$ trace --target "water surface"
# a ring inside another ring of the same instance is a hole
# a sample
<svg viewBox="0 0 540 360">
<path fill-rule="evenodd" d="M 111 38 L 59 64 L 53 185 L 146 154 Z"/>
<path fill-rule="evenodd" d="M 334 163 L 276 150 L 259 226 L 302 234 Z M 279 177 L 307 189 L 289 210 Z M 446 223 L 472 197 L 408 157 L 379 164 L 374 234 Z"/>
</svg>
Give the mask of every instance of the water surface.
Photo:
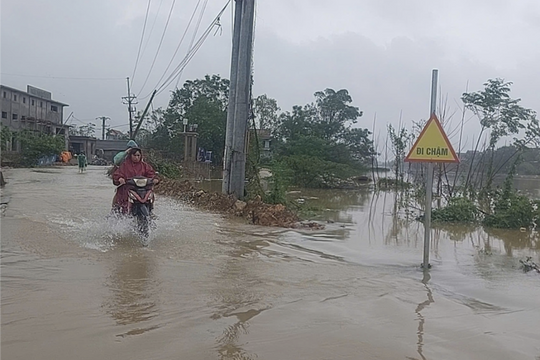
<svg viewBox="0 0 540 360">
<path fill-rule="evenodd" d="M 535 359 L 540 356 L 540 275 L 519 270 L 519 260 L 529 256 L 540 263 L 538 233 L 514 231 L 486 231 L 479 227 L 449 226 L 433 229 L 431 252 L 432 269 L 428 275 L 419 270 L 423 248 L 423 225 L 395 214 L 397 197 L 391 193 L 372 194 L 368 188 L 354 191 L 303 191 L 291 195 L 326 211 L 316 221 L 328 222 L 325 230 L 315 231 L 259 227 L 200 211 L 161 196 L 156 201 L 157 226 L 147 248 L 142 247 L 129 222 L 107 218 L 114 188 L 101 167 L 90 166 L 86 174 L 78 174 L 75 167 L 9 170 L 5 174 L 9 183 L 3 193 L 11 199 L 1 223 L 1 353 L 3 359 L 424 359 Z"/>
</svg>

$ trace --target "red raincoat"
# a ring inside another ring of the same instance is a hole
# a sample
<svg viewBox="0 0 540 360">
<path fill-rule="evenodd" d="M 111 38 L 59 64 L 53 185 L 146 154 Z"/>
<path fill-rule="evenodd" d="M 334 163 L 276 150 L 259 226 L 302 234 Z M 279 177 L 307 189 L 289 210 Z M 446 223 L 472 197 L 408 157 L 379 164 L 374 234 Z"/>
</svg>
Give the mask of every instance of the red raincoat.
<svg viewBox="0 0 540 360">
<path fill-rule="evenodd" d="M 128 155 L 112 176 L 114 185 L 120 185 L 119 179 L 123 177 L 126 181 L 136 176 L 143 176 L 149 178 L 154 178 L 156 174 L 152 166 L 142 160 L 138 163 L 134 163 L 129 155 Z M 113 210 L 123 213 L 127 213 L 128 201 L 128 186 L 119 186 L 113 199 Z"/>
</svg>

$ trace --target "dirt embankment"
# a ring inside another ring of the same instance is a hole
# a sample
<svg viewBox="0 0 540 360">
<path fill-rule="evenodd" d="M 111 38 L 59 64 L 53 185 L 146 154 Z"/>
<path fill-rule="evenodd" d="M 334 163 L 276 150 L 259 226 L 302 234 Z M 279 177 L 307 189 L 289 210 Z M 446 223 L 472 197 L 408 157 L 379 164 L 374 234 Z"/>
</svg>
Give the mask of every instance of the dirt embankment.
<svg viewBox="0 0 540 360">
<path fill-rule="evenodd" d="M 166 195 L 180 200 L 197 207 L 210 211 L 242 217 L 251 223 L 256 225 L 284 227 L 289 228 L 305 228 L 320 229 L 325 226 L 314 222 L 307 223 L 301 222 L 297 215 L 283 205 L 279 204 L 269 204 L 263 203 L 260 199 L 250 200 L 246 202 L 238 200 L 233 196 L 214 192 L 212 193 L 195 188 L 188 180 L 181 180 L 163 179 L 154 189 L 156 193 Z"/>
</svg>

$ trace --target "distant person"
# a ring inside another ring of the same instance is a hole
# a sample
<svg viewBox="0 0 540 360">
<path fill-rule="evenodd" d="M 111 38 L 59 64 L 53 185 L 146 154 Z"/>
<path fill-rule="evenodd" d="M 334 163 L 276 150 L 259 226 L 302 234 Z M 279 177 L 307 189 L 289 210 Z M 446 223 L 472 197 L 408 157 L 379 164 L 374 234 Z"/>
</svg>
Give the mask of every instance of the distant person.
<svg viewBox="0 0 540 360">
<path fill-rule="evenodd" d="M 77 156 L 79 171 L 79 173 L 83 173 L 86 169 L 87 165 L 87 159 L 84 152 L 82 152 Z"/>
<path fill-rule="evenodd" d="M 71 158 L 72 158 L 71 153 L 67 151 L 63 151 L 60 156 L 63 163 L 68 163 Z"/>
</svg>

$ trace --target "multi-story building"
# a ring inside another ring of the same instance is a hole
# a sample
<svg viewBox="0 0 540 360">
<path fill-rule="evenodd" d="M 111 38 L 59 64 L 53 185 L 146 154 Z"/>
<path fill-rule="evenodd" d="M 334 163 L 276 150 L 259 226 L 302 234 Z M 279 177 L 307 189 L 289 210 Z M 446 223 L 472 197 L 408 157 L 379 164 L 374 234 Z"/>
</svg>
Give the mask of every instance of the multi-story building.
<svg viewBox="0 0 540 360">
<path fill-rule="evenodd" d="M 67 135 L 69 126 L 64 124 L 63 115 L 63 108 L 69 105 L 53 100 L 50 92 L 28 85 L 26 92 L 21 90 L 2 85 L 0 85 L 0 94 L 1 124 L 8 127 L 13 132 L 26 129 L 53 135 L 58 134 Z M 14 138 L 10 145 L 12 151 L 18 151 L 19 146 Z"/>
</svg>

